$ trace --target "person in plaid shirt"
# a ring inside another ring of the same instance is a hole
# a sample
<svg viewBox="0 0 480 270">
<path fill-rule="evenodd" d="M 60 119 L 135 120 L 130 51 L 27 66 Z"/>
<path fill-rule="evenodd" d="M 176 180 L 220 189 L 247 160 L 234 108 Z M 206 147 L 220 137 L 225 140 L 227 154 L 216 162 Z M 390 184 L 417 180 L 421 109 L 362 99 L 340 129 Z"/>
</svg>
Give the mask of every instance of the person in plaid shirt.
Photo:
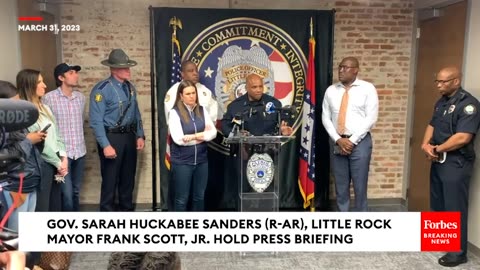
<svg viewBox="0 0 480 270">
<path fill-rule="evenodd" d="M 60 134 L 65 144 L 68 160 L 68 173 L 64 178 L 64 183 L 62 186 L 62 211 L 79 211 L 79 195 L 83 178 L 86 150 L 83 125 L 86 100 L 85 96 L 80 92 L 73 88 L 78 86 L 80 66 L 71 66 L 65 63 L 58 64 L 54 71 L 54 77 L 58 88 L 49 92 L 42 98 L 42 102 L 50 107 L 56 119 Z"/>
</svg>

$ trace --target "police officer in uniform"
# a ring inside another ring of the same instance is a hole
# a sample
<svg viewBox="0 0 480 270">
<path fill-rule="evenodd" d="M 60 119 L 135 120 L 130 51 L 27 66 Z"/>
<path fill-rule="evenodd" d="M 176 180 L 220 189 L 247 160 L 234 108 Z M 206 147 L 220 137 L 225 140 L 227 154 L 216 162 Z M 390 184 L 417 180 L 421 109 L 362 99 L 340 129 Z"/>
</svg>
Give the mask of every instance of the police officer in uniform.
<svg viewBox="0 0 480 270">
<path fill-rule="evenodd" d="M 461 73 L 457 67 L 447 67 L 440 70 L 436 78 L 435 83 L 442 97 L 437 101 L 432 119 L 426 129 L 422 144 L 422 148 L 428 159 L 432 161 L 430 176 L 430 202 L 432 211 L 457 211 L 461 213 L 461 252 L 448 253 L 438 260 L 439 265 L 451 267 L 467 262 L 467 245 L 468 205 L 469 185 L 475 157 L 474 146 L 474 139 L 480 124 L 480 118 L 477 111 L 480 106 L 479 101 L 461 87 Z"/>
<path fill-rule="evenodd" d="M 282 135 L 290 136 L 293 130 L 286 121 L 282 121 L 279 127 L 278 124 L 278 116 L 273 108 L 281 108 L 282 104 L 275 98 L 264 93 L 264 85 L 262 77 L 256 74 L 249 74 L 246 78 L 246 87 L 247 93 L 239 97 L 230 103 L 222 120 L 222 131 L 224 136 L 228 136 L 232 130 L 236 122 L 240 123 L 234 119 L 244 121 L 242 132 L 255 136 L 268 135 L 278 135 L 278 127 Z"/>
<path fill-rule="evenodd" d="M 100 62 L 110 68 L 111 76 L 95 85 L 90 94 L 90 125 L 94 130 L 100 158 L 102 179 L 100 205 L 100 211 L 114 211 L 115 194 L 118 188 L 119 211 L 133 211 L 133 193 L 135 180 L 137 157 L 137 150 L 144 149 L 145 139 L 141 117 L 137 100 L 137 92 L 134 86 L 130 81 L 130 67 L 137 65 L 136 61 L 130 60 L 123 50 L 114 48 L 109 55 L 108 59 Z"/>
<path fill-rule="evenodd" d="M 194 82 L 196 86 L 198 92 L 199 104 L 205 108 L 206 108 L 213 122 L 216 123 L 217 119 L 222 117 L 218 117 L 219 111 L 218 104 L 213 95 L 211 90 L 210 90 L 204 85 L 199 82 L 199 74 L 197 65 L 193 61 L 187 60 L 182 62 L 181 67 L 181 74 L 182 80 L 188 80 Z M 178 89 L 181 82 L 181 80 L 170 87 L 165 97 L 164 103 L 165 117 L 168 123 L 168 117 L 170 110 L 174 107 Z"/>
<path fill-rule="evenodd" d="M 265 135 L 278 135 L 280 129 L 281 134 L 287 136 L 292 134 L 293 130 L 285 120 L 278 124 L 278 116 L 277 112 L 274 108 L 280 109 L 282 106 L 281 102 L 275 98 L 264 93 L 264 85 L 263 78 L 256 74 L 251 73 L 246 78 L 246 94 L 237 98 L 228 105 L 227 110 L 222 120 L 222 131 L 224 136 L 228 137 L 231 133 L 235 125 L 239 125 L 239 131 L 246 135 L 260 136 Z M 236 153 L 241 150 L 236 146 L 230 145 L 233 169 L 235 171 L 234 175 L 238 177 L 240 170 L 246 171 L 246 163 L 243 164 L 244 168 L 240 168 L 240 156 Z M 271 153 L 272 149 L 265 149 L 263 144 L 246 145 L 241 151 L 246 151 L 247 154 L 260 153 Z M 232 190 L 235 194 L 228 195 L 235 198 L 236 208 L 238 209 L 240 205 L 238 194 L 238 185 L 232 182 L 234 189 Z M 248 185 L 244 183 L 242 192 L 250 192 Z M 237 182 L 241 179 L 232 177 L 232 180 Z M 271 186 L 264 191 L 269 191 L 274 187 Z"/>
</svg>

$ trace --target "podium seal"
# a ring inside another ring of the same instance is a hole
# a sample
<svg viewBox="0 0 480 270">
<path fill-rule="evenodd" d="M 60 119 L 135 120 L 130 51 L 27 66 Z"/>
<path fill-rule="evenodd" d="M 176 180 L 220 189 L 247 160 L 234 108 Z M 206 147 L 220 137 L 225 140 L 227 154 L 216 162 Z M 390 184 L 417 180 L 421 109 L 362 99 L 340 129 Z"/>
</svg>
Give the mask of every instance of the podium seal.
<svg viewBox="0 0 480 270">
<path fill-rule="evenodd" d="M 251 156 L 248 162 L 246 172 L 248 181 L 250 185 L 256 192 L 261 193 L 265 191 L 273 181 L 274 171 L 273 159 L 269 155 L 265 153 L 260 154 L 256 153 Z"/>
</svg>

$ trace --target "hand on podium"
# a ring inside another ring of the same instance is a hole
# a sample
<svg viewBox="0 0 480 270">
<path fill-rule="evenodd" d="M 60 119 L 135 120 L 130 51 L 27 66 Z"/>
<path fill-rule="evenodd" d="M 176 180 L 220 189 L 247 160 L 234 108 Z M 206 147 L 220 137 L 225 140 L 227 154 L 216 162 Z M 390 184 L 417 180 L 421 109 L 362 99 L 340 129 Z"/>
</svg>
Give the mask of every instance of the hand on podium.
<svg viewBox="0 0 480 270">
<path fill-rule="evenodd" d="M 293 132 L 293 128 L 289 126 L 288 125 L 286 121 L 282 121 L 281 124 L 280 131 L 281 129 L 281 134 L 285 136 L 290 136 Z"/>
</svg>

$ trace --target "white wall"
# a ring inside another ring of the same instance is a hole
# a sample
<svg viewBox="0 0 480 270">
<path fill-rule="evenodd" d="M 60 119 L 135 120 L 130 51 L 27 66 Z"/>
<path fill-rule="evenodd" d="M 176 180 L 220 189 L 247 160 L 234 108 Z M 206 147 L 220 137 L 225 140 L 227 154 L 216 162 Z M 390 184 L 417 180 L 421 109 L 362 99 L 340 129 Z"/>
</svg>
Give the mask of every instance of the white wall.
<svg viewBox="0 0 480 270">
<path fill-rule="evenodd" d="M 480 1 L 476 0 L 470 0 L 467 24 L 463 73 L 463 85 L 465 89 L 474 95 L 478 99 L 480 99 L 480 83 L 478 79 L 479 75 L 479 68 L 480 52 L 478 49 L 480 46 Z M 469 242 L 480 248 L 480 139 L 480 135 L 477 135 L 476 142 L 476 151 L 477 157 L 470 186 L 469 220 L 469 227 L 468 238 Z"/>
<path fill-rule="evenodd" d="M 0 80 L 6 80 L 15 83 L 15 77 L 21 66 L 19 36 L 17 28 L 17 7 L 16 0 L 2 0 L 0 3 L 0 57 L 1 61 L 0 68 Z"/>
</svg>

